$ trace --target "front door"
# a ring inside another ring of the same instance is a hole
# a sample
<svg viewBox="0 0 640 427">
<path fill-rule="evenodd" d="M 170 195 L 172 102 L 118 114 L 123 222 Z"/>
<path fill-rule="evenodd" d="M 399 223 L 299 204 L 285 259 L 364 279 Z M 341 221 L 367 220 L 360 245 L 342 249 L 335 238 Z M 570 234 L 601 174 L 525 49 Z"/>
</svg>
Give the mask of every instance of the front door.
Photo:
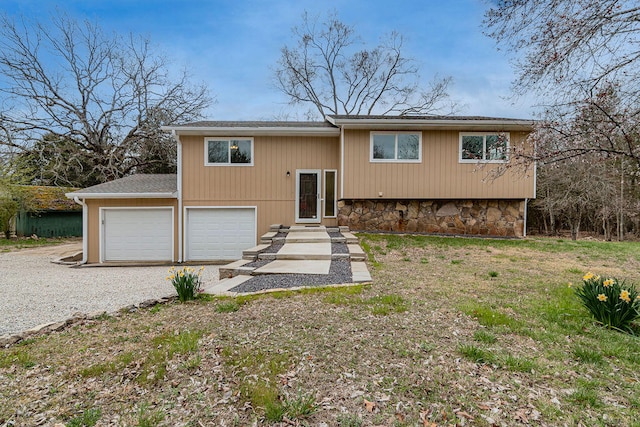
<svg viewBox="0 0 640 427">
<path fill-rule="evenodd" d="M 321 223 L 321 213 L 320 182 L 321 170 L 296 170 L 296 222 L 303 223 Z"/>
</svg>

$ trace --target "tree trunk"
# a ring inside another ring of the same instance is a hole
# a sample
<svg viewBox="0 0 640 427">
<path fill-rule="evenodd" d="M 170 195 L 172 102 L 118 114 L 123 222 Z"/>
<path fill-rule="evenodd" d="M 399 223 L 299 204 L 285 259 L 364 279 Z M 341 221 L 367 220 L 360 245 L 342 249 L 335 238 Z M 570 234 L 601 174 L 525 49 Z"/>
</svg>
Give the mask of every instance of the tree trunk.
<svg viewBox="0 0 640 427">
<path fill-rule="evenodd" d="M 571 222 L 571 237 L 573 241 L 576 241 L 579 233 L 580 227 L 580 217 L 578 217 L 578 218 L 572 221 Z"/>
</svg>

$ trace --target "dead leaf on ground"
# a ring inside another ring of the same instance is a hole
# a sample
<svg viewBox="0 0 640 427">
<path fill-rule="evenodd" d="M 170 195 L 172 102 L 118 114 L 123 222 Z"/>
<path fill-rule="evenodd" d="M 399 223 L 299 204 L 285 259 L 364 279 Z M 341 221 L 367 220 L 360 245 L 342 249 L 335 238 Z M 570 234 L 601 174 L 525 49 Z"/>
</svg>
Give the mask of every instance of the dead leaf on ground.
<svg viewBox="0 0 640 427">
<path fill-rule="evenodd" d="M 456 415 L 460 417 L 463 417 L 469 420 L 473 421 L 476 418 L 470 414 L 464 411 L 460 411 L 456 412 Z"/>
<path fill-rule="evenodd" d="M 376 408 L 376 403 L 368 400 L 366 399 L 364 399 L 364 403 L 365 407 L 368 412 L 373 413 Z"/>
<path fill-rule="evenodd" d="M 425 427 L 437 427 L 437 424 L 432 422 L 427 418 L 431 415 L 431 410 L 426 410 L 428 411 L 424 411 L 420 412 L 419 416 L 419 420 L 422 422 L 422 426 Z"/>
</svg>

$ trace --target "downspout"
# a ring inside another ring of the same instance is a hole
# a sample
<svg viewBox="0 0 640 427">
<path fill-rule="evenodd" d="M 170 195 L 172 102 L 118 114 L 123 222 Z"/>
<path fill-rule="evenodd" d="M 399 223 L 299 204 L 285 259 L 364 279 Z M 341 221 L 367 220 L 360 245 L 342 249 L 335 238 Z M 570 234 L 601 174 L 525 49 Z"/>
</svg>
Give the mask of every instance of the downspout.
<svg viewBox="0 0 640 427">
<path fill-rule="evenodd" d="M 524 203 L 524 215 L 523 234 L 523 238 L 526 238 L 527 236 L 527 220 L 528 202 L 529 198 L 525 198 Z"/>
<path fill-rule="evenodd" d="M 340 129 L 340 195 L 339 200 L 343 200 L 344 196 L 344 127 L 341 126 Z"/>
<path fill-rule="evenodd" d="M 173 137 L 177 143 L 177 181 L 178 203 L 178 261 L 180 264 L 183 260 L 183 211 L 182 188 L 182 148 L 180 139 L 174 128 L 171 132 Z"/>
<path fill-rule="evenodd" d="M 87 263 L 88 249 L 88 208 L 83 198 L 81 201 L 76 195 L 73 200 L 76 203 L 82 206 L 83 216 L 83 246 L 82 244 L 83 251 L 82 260 L 77 265 L 82 265 Z"/>
</svg>

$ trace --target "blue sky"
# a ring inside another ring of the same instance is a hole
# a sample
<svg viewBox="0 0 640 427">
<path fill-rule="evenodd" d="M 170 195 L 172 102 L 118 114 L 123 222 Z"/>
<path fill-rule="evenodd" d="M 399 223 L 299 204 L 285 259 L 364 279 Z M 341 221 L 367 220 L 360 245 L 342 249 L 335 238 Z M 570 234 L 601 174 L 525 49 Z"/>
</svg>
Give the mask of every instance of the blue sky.
<svg viewBox="0 0 640 427">
<path fill-rule="evenodd" d="M 21 15 L 45 22 L 56 8 L 75 18 L 96 20 L 105 30 L 124 34 L 131 33 L 147 36 L 159 51 L 167 54 L 176 70 L 186 66 L 195 81 L 206 82 L 217 101 L 205 114 L 212 120 L 268 120 L 295 111 L 286 103 L 286 98 L 273 87 L 272 76 L 282 45 L 294 43 L 290 28 L 299 24 L 304 10 L 313 16 L 335 10 L 343 22 L 353 26 L 368 46 L 374 46 L 382 36 L 396 30 L 405 36 L 406 54 L 419 62 L 423 82 L 428 82 L 434 74 L 453 77 L 452 96 L 467 106 L 459 114 L 504 117 L 531 118 L 533 109 L 531 99 L 510 99 L 510 86 L 515 75 L 506 53 L 497 50 L 494 41 L 482 34 L 482 19 L 488 2 L 481 0 L 401 0 L 394 2 L 375 0 L 188 0 L 177 1 L 159 0 L 67 0 L 61 1 L 39 0 L 0 0 L 0 10 L 12 16 Z"/>
</svg>

